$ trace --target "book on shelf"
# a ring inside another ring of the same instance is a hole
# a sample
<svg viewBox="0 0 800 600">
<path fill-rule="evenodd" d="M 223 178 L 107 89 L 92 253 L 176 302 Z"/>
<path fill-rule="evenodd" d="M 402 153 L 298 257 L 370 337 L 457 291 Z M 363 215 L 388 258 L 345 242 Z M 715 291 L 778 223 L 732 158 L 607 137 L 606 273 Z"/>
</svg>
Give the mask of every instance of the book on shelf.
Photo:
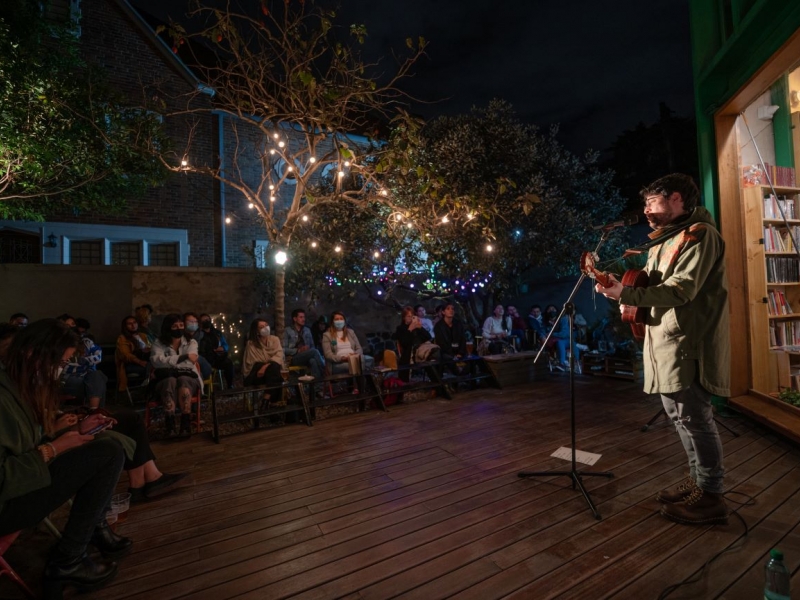
<svg viewBox="0 0 800 600">
<path fill-rule="evenodd" d="M 764 197 L 764 218 L 773 220 L 778 219 L 785 219 L 790 220 L 797 219 L 796 204 L 796 196 L 776 196 L 773 194 L 769 194 Z"/>
<path fill-rule="evenodd" d="M 766 267 L 767 283 L 777 284 L 784 283 L 796 283 L 800 282 L 800 261 L 794 257 L 766 257 Z"/>
<path fill-rule="evenodd" d="M 784 294 L 781 290 L 768 290 L 768 310 L 770 316 L 781 316 L 794 314 L 793 311 Z"/>
<path fill-rule="evenodd" d="M 785 350 L 793 350 L 796 346 L 800 345 L 800 322 L 794 321 L 784 321 L 770 324 L 770 345 L 775 348 L 779 348 Z"/>
<path fill-rule="evenodd" d="M 768 225 L 764 227 L 764 239 L 765 251 L 770 252 L 794 252 L 795 245 L 793 239 L 800 242 L 800 226 L 795 225 L 788 228 L 782 226 Z"/>
</svg>

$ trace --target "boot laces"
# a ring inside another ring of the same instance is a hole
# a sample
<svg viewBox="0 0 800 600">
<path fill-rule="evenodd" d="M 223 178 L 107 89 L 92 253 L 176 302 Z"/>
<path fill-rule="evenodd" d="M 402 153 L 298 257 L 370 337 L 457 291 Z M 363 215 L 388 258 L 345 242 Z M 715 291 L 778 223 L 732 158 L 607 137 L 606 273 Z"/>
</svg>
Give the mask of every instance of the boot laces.
<svg viewBox="0 0 800 600">
<path fill-rule="evenodd" d="M 680 492 L 682 492 L 694 489 L 696 485 L 695 481 L 689 476 L 684 482 L 679 485 L 678 490 Z"/>
<path fill-rule="evenodd" d="M 703 495 L 703 490 L 700 488 L 695 486 L 688 497 L 685 500 L 685 505 L 689 506 L 693 505 L 701 499 Z"/>
</svg>

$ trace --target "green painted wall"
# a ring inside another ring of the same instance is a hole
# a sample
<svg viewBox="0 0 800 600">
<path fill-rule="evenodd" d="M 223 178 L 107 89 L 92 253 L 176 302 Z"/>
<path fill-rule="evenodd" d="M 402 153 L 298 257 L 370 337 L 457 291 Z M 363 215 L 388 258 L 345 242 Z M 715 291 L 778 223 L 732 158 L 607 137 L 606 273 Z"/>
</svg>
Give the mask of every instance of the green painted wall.
<svg viewBox="0 0 800 600">
<path fill-rule="evenodd" d="M 701 179 L 700 183 L 707 207 L 716 215 L 718 211 L 716 146 L 713 123 L 713 116 L 788 39 L 800 26 L 800 0 L 690 0 L 690 12 L 696 111 Z M 786 150 L 779 146 L 781 163 L 786 160 Z"/>
</svg>

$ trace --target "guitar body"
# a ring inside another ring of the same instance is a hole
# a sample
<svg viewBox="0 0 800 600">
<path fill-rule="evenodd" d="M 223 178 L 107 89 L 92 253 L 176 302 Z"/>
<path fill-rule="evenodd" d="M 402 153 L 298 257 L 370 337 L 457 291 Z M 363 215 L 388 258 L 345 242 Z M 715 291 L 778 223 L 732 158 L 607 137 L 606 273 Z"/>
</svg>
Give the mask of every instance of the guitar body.
<svg viewBox="0 0 800 600">
<path fill-rule="evenodd" d="M 632 332 L 636 341 L 643 341 L 645 337 L 645 326 L 648 311 L 648 307 L 641 307 L 621 305 L 622 321 L 631 325 Z M 594 254 L 589 252 L 584 252 L 581 257 L 580 264 L 581 271 L 604 287 L 609 287 L 613 284 L 608 274 L 595 269 L 596 258 Z M 645 271 L 634 269 L 629 269 L 624 274 L 620 282 L 626 287 L 639 288 L 648 286 L 648 277 Z"/>
</svg>

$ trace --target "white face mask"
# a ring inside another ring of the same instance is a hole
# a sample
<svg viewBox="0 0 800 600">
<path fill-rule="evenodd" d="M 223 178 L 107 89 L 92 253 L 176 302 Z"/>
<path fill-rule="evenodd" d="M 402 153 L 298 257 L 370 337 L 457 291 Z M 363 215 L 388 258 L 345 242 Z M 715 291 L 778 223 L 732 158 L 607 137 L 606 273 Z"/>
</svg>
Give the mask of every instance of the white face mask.
<svg viewBox="0 0 800 600">
<path fill-rule="evenodd" d="M 337 330 L 343 330 L 346 323 L 342 320 L 336 320 L 332 322 L 334 326 Z"/>
<path fill-rule="evenodd" d="M 267 326 L 265 326 L 259 330 L 259 334 L 263 337 L 268 337 L 270 334 L 270 328 L 267 324 Z"/>
</svg>

